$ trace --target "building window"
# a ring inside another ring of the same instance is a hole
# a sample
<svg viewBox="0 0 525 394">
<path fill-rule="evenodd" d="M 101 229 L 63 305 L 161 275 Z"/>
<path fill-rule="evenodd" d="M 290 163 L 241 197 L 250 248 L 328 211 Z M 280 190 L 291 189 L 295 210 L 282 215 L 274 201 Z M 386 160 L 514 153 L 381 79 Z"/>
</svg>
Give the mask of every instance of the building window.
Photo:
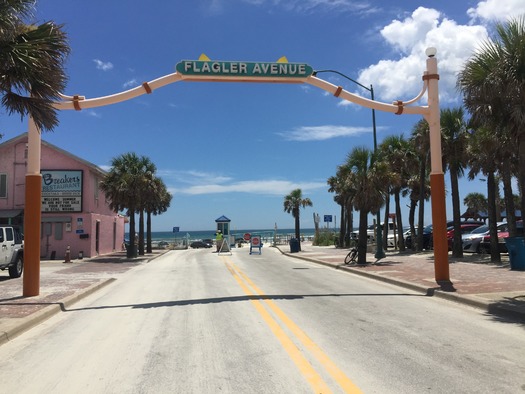
<svg viewBox="0 0 525 394">
<path fill-rule="evenodd" d="M 0 174 L 0 198 L 7 198 L 7 174 L 3 173 L 5 174 Z"/>
</svg>

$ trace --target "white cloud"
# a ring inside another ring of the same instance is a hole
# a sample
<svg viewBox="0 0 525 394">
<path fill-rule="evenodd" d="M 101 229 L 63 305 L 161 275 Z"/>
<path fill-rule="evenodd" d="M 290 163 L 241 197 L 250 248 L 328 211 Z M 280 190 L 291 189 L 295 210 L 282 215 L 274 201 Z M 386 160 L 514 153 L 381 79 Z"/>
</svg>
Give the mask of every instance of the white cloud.
<svg viewBox="0 0 525 394">
<path fill-rule="evenodd" d="M 387 43 L 401 55 L 397 60 L 385 59 L 360 71 L 358 81 L 365 85 L 373 84 L 376 95 L 381 101 L 401 100 L 406 101 L 417 95 L 422 87 L 421 78 L 425 69 L 425 49 L 432 46 L 437 48 L 438 65 L 440 76 L 440 97 L 443 102 L 453 102 L 459 99 L 456 87 L 456 77 L 462 66 L 480 43 L 487 39 L 488 35 L 486 27 L 479 25 L 459 25 L 454 21 L 443 17 L 441 13 L 433 9 L 419 7 L 408 17 L 403 20 L 395 20 L 381 30 L 381 34 Z"/>
<path fill-rule="evenodd" d="M 127 81 L 123 84 L 123 88 L 127 88 L 125 89 L 132 87 L 136 87 L 138 84 L 137 80 L 134 78 L 132 79 Z"/>
<path fill-rule="evenodd" d="M 291 190 L 299 188 L 306 192 L 311 190 L 326 189 L 326 182 L 293 182 L 285 180 L 277 180 L 273 179 L 261 180 L 249 180 L 237 181 L 230 177 L 218 174 L 192 170 L 183 171 L 159 170 L 158 175 L 169 185 L 168 190 L 174 194 L 183 194 L 196 195 L 230 193 L 234 192 L 264 195 L 285 195 Z"/>
<path fill-rule="evenodd" d="M 96 65 L 96 68 L 101 70 L 104 71 L 108 71 L 112 69 L 113 69 L 113 64 L 110 62 L 104 62 L 98 59 L 93 59 L 93 63 L 94 61 Z"/>
<path fill-rule="evenodd" d="M 187 188 L 175 189 L 171 189 L 178 193 L 189 194 L 194 195 L 213 194 L 239 192 L 252 194 L 267 195 L 285 195 L 291 190 L 299 188 L 305 192 L 318 189 L 327 188 L 326 182 L 312 182 L 298 183 L 282 180 L 250 180 L 235 182 L 225 184 L 213 183 L 202 185 L 191 186 Z"/>
<path fill-rule="evenodd" d="M 358 14 L 367 14 L 374 13 L 378 11 L 377 7 L 374 7 L 369 1 L 363 0 L 359 1 L 353 0 L 242 0 L 246 3 L 256 6 L 263 6 L 268 5 L 282 8 L 288 11 L 304 13 L 323 12 L 350 12 Z M 212 2 L 216 9 L 219 1 L 215 0 Z"/>
<path fill-rule="evenodd" d="M 368 132 L 372 132 L 372 127 L 353 127 L 329 125 L 324 125 L 322 126 L 304 126 L 288 131 L 276 133 L 281 136 L 286 140 L 293 141 L 318 141 L 341 137 L 349 137 Z"/>
<path fill-rule="evenodd" d="M 467 13 L 471 17 L 473 22 L 477 20 L 485 20 L 489 21 L 494 20 L 503 21 L 507 20 L 510 16 L 515 15 L 525 14 L 525 2 L 522 0 L 486 0 L 478 3 L 476 7 L 468 9 Z"/>
<path fill-rule="evenodd" d="M 87 113 L 86 114 L 92 117 L 98 118 L 102 118 L 102 115 L 99 113 L 93 110 L 87 110 L 83 112 Z"/>
<path fill-rule="evenodd" d="M 169 179 L 178 183 L 188 184 L 193 185 L 204 185 L 212 183 L 223 183 L 227 182 L 231 180 L 231 178 L 220 174 L 204 172 L 196 170 L 188 170 L 184 171 L 180 170 L 159 170 L 158 174 L 160 177 Z"/>
</svg>

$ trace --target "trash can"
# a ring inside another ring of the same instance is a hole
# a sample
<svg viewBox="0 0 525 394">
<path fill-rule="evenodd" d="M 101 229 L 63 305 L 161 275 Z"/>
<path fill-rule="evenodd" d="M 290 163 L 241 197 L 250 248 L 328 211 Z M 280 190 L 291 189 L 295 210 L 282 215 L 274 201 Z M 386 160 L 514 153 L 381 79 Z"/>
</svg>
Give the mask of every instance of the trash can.
<svg viewBox="0 0 525 394">
<path fill-rule="evenodd" d="M 300 247 L 299 240 L 296 238 L 291 238 L 289 242 L 290 246 L 290 253 L 296 253 L 300 251 Z"/>
<path fill-rule="evenodd" d="M 505 239 L 506 244 L 509 254 L 509 258 L 511 270 L 521 271 L 525 271 L 525 241 L 524 237 L 509 237 Z"/>
</svg>

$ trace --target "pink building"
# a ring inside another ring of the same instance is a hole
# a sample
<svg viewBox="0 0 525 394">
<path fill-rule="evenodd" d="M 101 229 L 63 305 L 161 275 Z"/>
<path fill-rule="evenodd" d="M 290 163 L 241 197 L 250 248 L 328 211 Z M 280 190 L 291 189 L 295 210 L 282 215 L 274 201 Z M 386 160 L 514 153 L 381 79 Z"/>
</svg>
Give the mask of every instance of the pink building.
<svg viewBox="0 0 525 394">
<path fill-rule="evenodd" d="M 41 246 L 40 254 L 42 259 L 63 259 L 67 248 L 70 248 L 71 258 L 90 257 L 106 254 L 122 249 L 125 218 L 110 209 L 104 194 L 98 186 L 105 175 L 104 171 L 95 165 L 42 140 L 41 149 L 42 201 Z M 0 223 L 17 225 L 23 228 L 25 196 L 25 180 L 27 160 L 27 133 L 0 144 Z"/>
</svg>

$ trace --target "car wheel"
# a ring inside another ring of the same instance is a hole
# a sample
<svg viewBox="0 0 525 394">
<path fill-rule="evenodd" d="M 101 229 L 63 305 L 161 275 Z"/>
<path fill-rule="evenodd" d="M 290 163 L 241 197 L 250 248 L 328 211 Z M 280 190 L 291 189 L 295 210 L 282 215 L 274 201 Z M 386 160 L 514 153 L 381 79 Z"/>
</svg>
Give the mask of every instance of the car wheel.
<svg viewBox="0 0 525 394">
<path fill-rule="evenodd" d="M 15 264 L 9 267 L 9 274 L 11 278 L 18 278 L 22 275 L 23 267 L 23 260 L 21 256 L 17 256 L 17 259 Z"/>
</svg>

